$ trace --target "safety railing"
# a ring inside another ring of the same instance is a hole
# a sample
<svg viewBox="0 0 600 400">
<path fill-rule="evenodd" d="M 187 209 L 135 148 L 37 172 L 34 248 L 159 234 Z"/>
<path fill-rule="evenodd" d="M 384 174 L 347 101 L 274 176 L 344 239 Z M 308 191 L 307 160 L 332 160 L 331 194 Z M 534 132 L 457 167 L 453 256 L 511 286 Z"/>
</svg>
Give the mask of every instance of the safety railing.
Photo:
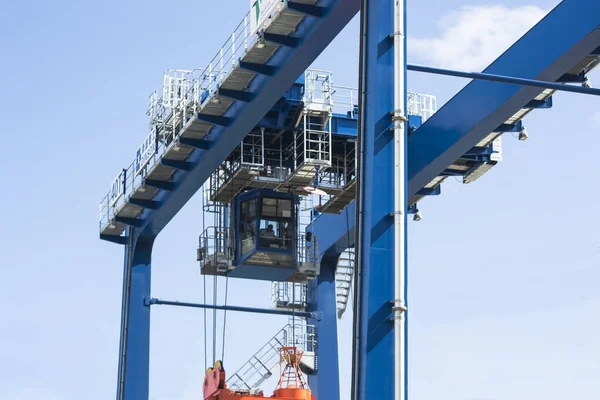
<svg viewBox="0 0 600 400">
<path fill-rule="evenodd" d="M 306 305 L 307 287 L 305 283 L 292 282 L 272 282 L 271 300 L 275 308 L 294 309 L 304 309 Z"/>
<path fill-rule="evenodd" d="M 358 109 L 358 89 L 346 86 L 332 85 L 332 112 L 335 114 L 341 114 L 351 118 L 357 117 Z"/>
<path fill-rule="evenodd" d="M 332 104 L 332 96 L 333 92 L 332 87 L 331 72 L 322 70 L 310 69 L 305 71 L 305 84 L 303 100 L 305 103 L 317 105 L 327 110 Z"/>
<path fill-rule="evenodd" d="M 101 231 L 111 224 L 117 213 L 129 199 L 129 198 L 144 182 L 144 180 L 155 165 L 159 162 L 162 155 L 171 144 L 164 136 L 161 132 L 153 131 L 147 136 L 138 149 L 134 161 L 126 168 L 122 169 L 111 185 L 111 190 L 103 199 L 100 204 L 100 212 L 99 219 Z"/>
<path fill-rule="evenodd" d="M 242 164 L 251 166 L 262 167 L 264 166 L 264 149 L 264 128 L 261 128 L 259 132 L 250 132 L 242 141 L 240 145 L 241 159 Z"/>
<path fill-rule="evenodd" d="M 166 152 L 176 145 L 182 127 L 212 98 L 219 87 L 238 65 L 240 59 L 261 40 L 257 31 L 264 29 L 276 19 L 286 3 L 281 1 L 273 10 L 262 26 L 253 26 L 252 17 L 249 12 L 231 34 L 225 43 L 204 69 L 181 71 L 170 70 L 165 73 L 163 95 L 159 98 L 155 91 L 151 96 L 148 112 L 150 119 L 151 131 L 138 150 L 135 161 L 121 172 L 111 184 L 111 189 L 101 202 L 99 221 L 101 232 L 113 221 L 115 216 L 128 199 L 141 185 L 144 177 L 157 163 Z"/>
<path fill-rule="evenodd" d="M 286 346 L 291 346 L 299 348 L 306 352 L 315 352 L 317 344 L 315 326 L 307 323 L 306 319 L 290 316 L 288 326 L 287 324 Z"/>
<path fill-rule="evenodd" d="M 279 350 L 288 343 L 288 324 L 280 330 L 245 363 L 234 373 L 227 379 L 226 384 L 231 390 L 242 391 L 250 391 L 259 387 L 259 385 L 269 378 L 272 374 L 272 370 L 279 364 Z"/>
<path fill-rule="evenodd" d="M 238 146 L 220 165 L 217 169 L 212 172 L 209 178 L 209 199 L 213 199 L 216 194 L 218 193 L 221 188 L 232 180 L 238 170 L 242 167 L 240 147 Z"/>
<path fill-rule="evenodd" d="M 234 255 L 234 242 L 233 233 L 230 228 L 212 226 L 205 229 L 199 238 L 199 246 L 197 252 L 197 260 L 203 266 L 210 265 L 216 268 L 227 268 L 233 259 Z"/>
<path fill-rule="evenodd" d="M 309 233 L 302 233 L 297 236 L 297 251 L 296 258 L 298 262 L 303 263 L 318 263 L 320 259 L 319 247 L 319 243 L 316 237 L 312 233 L 308 232 Z"/>
<path fill-rule="evenodd" d="M 355 253 L 354 248 L 348 248 L 339 256 L 335 274 L 336 288 L 336 297 L 338 317 L 339 319 L 343 315 L 346 309 L 350 295 L 355 266 Z"/>
<path fill-rule="evenodd" d="M 258 389 L 260 385 L 273 375 L 273 371 L 280 363 L 280 349 L 283 347 L 295 346 L 307 352 L 314 352 L 317 346 L 315 330 L 315 326 L 307 324 L 305 319 L 301 318 L 290 317 L 289 322 L 281 329 L 245 363 L 234 373 L 227 379 L 226 384 L 233 391 L 252 392 Z"/>
<path fill-rule="evenodd" d="M 321 169 L 318 183 L 333 187 L 343 188 L 347 186 L 355 179 L 357 162 L 356 157 L 356 147 L 354 142 L 343 143 L 344 151 L 343 153 L 334 157 L 330 167 Z"/>
<path fill-rule="evenodd" d="M 432 95 L 413 93 L 415 92 L 407 92 L 407 114 L 412 115 L 421 116 L 423 123 L 433 115 L 437 110 L 436 97 Z"/>
<path fill-rule="evenodd" d="M 303 115 L 304 123 L 303 129 L 295 132 L 294 143 L 294 168 L 297 169 L 306 164 L 328 166 L 331 164 L 332 152 L 332 136 L 330 130 L 323 130 L 325 124 L 328 124 L 328 121 L 323 122 L 313 116 Z M 325 128 L 330 129 L 327 125 Z"/>
<path fill-rule="evenodd" d="M 358 89 L 346 86 L 332 85 L 332 109 L 334 114 L 338 114 L 345 115 L 351 118 L 357 117 L 359 100 L 358 95 Z M 407 114 L 421 116 L 423 122 L 430 118 L 437 110 L 436 97 L 432 95 L 415 93 L 416 92 L 407 92 Z"/>
</svg>

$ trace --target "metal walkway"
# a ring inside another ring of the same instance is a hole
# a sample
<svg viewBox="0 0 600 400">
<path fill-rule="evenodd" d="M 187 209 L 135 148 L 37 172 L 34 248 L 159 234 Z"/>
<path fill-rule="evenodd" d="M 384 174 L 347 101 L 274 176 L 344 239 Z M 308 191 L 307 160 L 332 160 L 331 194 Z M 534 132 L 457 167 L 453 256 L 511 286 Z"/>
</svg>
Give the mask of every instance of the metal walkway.
<svg viewBox="0 0 600 400">
<path fill-rule="evenodd" d="M 139 227 L 148 237 L 158 234 L 196 192 L 209 176 L 255 126 L 284 93 L 325 48 L 359 10 L 359 0 L 296 0 L 284 2 L 273 2 L 276 6 L 259 32 L 253 32 L 249 14 L 241 23 L 205 69 L 192 71 L 176 71 L 167 79 L 162 99 L 155 95 L 152 100 L 150 110 L 152 129 L 138 150 L 134 161 L 117 175 L 109 192 L 100 205 L 100 235 L 103 239 L 124 243 L 122 234 L 127 226 Z"/>
</svg>

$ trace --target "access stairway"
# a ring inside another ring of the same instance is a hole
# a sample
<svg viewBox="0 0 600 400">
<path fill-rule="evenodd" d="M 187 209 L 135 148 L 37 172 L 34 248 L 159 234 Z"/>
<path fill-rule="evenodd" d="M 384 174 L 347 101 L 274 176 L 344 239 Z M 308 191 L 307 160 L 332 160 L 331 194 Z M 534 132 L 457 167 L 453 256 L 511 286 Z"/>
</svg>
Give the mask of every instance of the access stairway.
<svg viewBox="0 0 600 400">
<path fill-rule="evenodd" d="M 300 365 L 304 373 L 311 373 L 315 371 L 315 354 L 316 340 L 312 326 L 307 325 L 301 318 L 294 319 L 290 318 L 290 322 L 280 330 L 276 334 L 233 374 L 226 381 L 227 385 L 230 389 L 235 390 L 254 392 L 268 379 L 273 375 L 274 370 L 278 368 L 280 360 L 280 348 L 294 345 L 305 352 Z"/>
<path fill-rule="evenodd" d="M 336 293 L 337 311 L 338 319 L 342 317 L 346 310 L 350 295 L 355 268 L 355 253 L 354 248 L 350 248 L 342 252 L 338 260 L 335 276 L 336 282 Z"/>
<path fill-rule="evenodd" d="M 341 318 L 346 310 L 349 299 L 355 267 L 355 255 L 354 248 L 350 248 L 343 251 L 338 259 L 335 273 L 336 289 L 337 317 Z M 296 282 L 272 282 L 272 304 L 274 308 L 288 310 L 306 311 L 307 307 L 307 284 Z"/>
</svg>

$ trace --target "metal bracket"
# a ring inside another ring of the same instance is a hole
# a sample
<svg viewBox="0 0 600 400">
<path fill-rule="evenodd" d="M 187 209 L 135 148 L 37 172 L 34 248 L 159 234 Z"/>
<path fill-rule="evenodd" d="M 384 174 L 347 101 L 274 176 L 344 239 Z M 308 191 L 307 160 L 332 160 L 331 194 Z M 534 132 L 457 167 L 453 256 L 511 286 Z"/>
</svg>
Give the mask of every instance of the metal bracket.
<svg viewBox="0 0 600 400">
<path fill-rule="evenodd" d="M 317 321 L 321 321 L 323 317 L 323 316 L 321 311 L 317 311 L 315 312 L 311 312 L 311 318 L 317 320 Z"/>
<path fill-rule="evenodd" d="M 404 122 L 408 121 L 408 119 L 401 110 L 393 110 L 393 111 L 389 113 L 392 115 L 392 121 L 399 121 L 397 120 Z"/>
<path fill-rule="evenodd" d="M 403 314 L 407 312 L 407 310 L 408 310 L 406 306 L 391 306 L 393 307 L 391 309 L 394 314 L 396 311 L 400 311 Z M 391 317 L 390 320 L 395 320 L 400 318 L 400 316 L 397 316 L 395 315 Z M 397 300 L 391 300 L 390 302 L 392 305 L 396 303 Z"/>
<path fill-rule="evenodd" d="M 402 215 L 400 216 L 407 214 L 408 214 L 408 212 L 398 211 L 395 211 L 388 213 L 389 218 L 390 217 L 394 217 L 396 215 Z"/>
</svg>

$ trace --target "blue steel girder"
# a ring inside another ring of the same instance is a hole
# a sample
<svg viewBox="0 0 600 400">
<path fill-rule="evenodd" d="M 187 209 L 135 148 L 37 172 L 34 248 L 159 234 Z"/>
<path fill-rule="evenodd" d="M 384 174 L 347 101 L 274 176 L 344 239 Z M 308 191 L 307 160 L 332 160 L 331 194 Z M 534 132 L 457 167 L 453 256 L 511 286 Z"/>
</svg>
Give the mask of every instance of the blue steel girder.
<svg viewBox="0 0 600 400">
<path fill-rule="evenodd" d="M 308 311 L 322 313 L 321 318 L 310 320 L 310 324 L 314 325 L 317 343 L 316 349 L 317 367 L 316 373 L 308 375 L 308 383 L 316 398 L 325 398 L 329 400 L 340 400 L 340 381 L 338 341 L 337 334 L 338 329 L 337 320 L 336 287 L 335 271 L 339 254 L 323 258 L 321 265 L 321 271 L 317 278 L 308 282 L 307 301 Z"/>
<path fill-rule="evenodd" d="M 414 194 L 437 176 L 475 144 L 508 120 L 543 91 L 543 89 L 476 80 L 470 83 L 412 134 L 408 143 L 409 159 L 408 177 L 409 181 L 409 194 Z M 589 56 L 600 44 L 600 2 L 593 0 L 564 0 L 483 72 L 487 73 L 556 82 L 565 74 L 585 68 L 595 60 Z M 572 24 L 565 25 L 565 21 L 573 21 Z"/>
<path fill-rule="evenodd" d="M 205 140 L 211 143 L 205 143 L 188 157 L 186 166 L 188 170 L 180 169 L 176 170 L 167 186 L 152 185 L 161 191 L 152 199 L 155 205 L 159 205 L 157 209 L 144 209 L 137 218 L 141 221 L 142 236 L 156 236 L 191 198 L 215 169 L 259 122 L 327 46 L 357 13 L 360 7 L 360 0 L 318 0 L 319 17 L 301 7 L 297 12 L 306 13 L 307 17 L 299 24 L 294 36 L 299 39 L 296 46 L 281 46 L 267 63 L 268 71 L 261 71 L 249 85 L 247 92 L 255 94 L 241 99 L 235 99 L 223 117 L 215 118 L 206 114 L 198 114 L 197 118 L 215 125 Z M 251 70 L 258 66 L 242 65 Z M 229 96 L 236 97 L 236 93 L 225 93 Z"/>
<path fill-rule="evenodd" d="M 453 97 L 420 127 L 410 134 L 407 142 L 408 150 L 408 196 L 415 196 L 431 181 L 464 155 L 469 153 L 476 143 L 501 126 L 521 109 L 550 108 L 552 104 L 551 100 L 540 101 L 536 99 L 543 89 L 492 82 L 474 80 Z M 600 43 L 600 2 L 593 0 L 564 0 L 487 68 L 483 72 L 493 74 L 555 82 L 566 74 L 579 74 L 583 71 L 587 72 L 596 65 Z M 348 246 L 348 238 L 354 246 L 355 206 L 353 201 L 340 215 L 322 214 L 313 224 L 312 228 L 319 239 L 322 254 L 330 254 Z M 349 225 L 346 229 L 346 212 L 349 216 Z M 568 26 L 564 21 L 573 21 Z"/>
<path fill-rule="evenodd" d="M 150 318 L 150 308 L 144 301 L 150 298 L 151 280 L 151 257 L 154 238 L 148 238 L 140 237 L 137 230 L 128 227 L 125 237 L 126 244 L 125 249 L 122 301 L 121 324 L 121 330 L 118 371 L 117 400 L 142 399 L 148 399 L 149 391 L 149 376 Z"/>
<path fill-rule="evenodd" d="M 353 375 L 352 398 L 358 400 L 385 399 L 398 398 L 395 391 L 399 386 L 405 391 L 406 375 L 398 377 L 394 374 L 400 366 L 396 365 L 395 348 L 405 356 L 406 343 L 396 343 L 395 326 L 393 306 L 397 300 L 405 304 L 403 299 L 397 299 L 394 285 L 400 278 L 394 268 L 396 252 L 402 251 L 396 246 L 403 246 L 406 250 L 406 241 L 400 244 L 395 242 L 394 229 L 394 189 L 396 154 L 397 149 L 393 129 L 392 112 L 395 106 L 394 33 L 396 29 L 394 25 L 395 1 L 367 0 L 362 3 L 364 7 L 361 22 L 361 97 L 361 108 L 360 134 L 358 141 L 360 152 L 358 168 L 357 197 L 360 207 L 356 217 L 359 228 L 356 250 L 356 275 L 357 287 L 355 304 L 354 331 L 358 339 L 353 349 Z M 406 86 L 403 84 L 403 92 L 399 94 L 406 100 Z M 406 79 L 406 68 L 402 68 L 402 73 Z M 401 221 L 406 227 L 406 215 Z M 406 130 L 402 141 L 408 136 Z M 404 26 L 406 15 L 402 15 Z M 405 47 L 405 35 L 402 40 Z"/>
</svg>

